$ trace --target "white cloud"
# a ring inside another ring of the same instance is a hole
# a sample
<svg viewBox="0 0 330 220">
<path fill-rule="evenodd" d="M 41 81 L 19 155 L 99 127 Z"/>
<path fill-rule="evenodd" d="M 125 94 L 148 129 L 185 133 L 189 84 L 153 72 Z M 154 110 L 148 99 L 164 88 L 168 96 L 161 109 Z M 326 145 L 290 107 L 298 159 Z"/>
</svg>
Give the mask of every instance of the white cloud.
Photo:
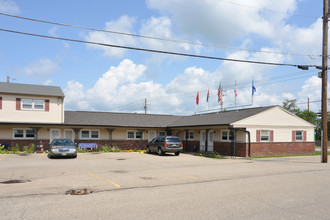
<svg viewBox="0 0 330 220">
<path fill-rule="evenodd" d="M 275 31 L 274 26 L 274 22 L 280 23 L 285 17 L 283 14 L 276 14 L 270 17 L 262 16 L 263 9 L 269 8 L 276 9 L 285 12 L 292 12 L 295 8 L 295 0 L 283 0 L 277 1 L 261 0 L 257 1 L 255 6 L 259 8 L 259 9 L 241 6 L 244 5 L 251 5 L 244 0 L 234 2 L 238 4 L 231 4 L 225 1 L 211 0 L 199 1 L 201 0 L 168 0 L 164 1 L 152 0 L 148 0 L 147 4 L 149 8 L 156 9 L 165 14 L 168 14 L 172 16 L 175 23 L 181 31 L 187 34 L 190 34 L 196 37 L 200 37 L 204 40 L 225 44 L 232 42 L 237 39 L 242 39 L 249 34 L 256 34 L 265 37 L 269 37 L 273 35 Z"/>
<path fill-rule="evenodd" d="M 120 45 L 124 46 L 135 45 L 136 41 L 133 37 L 102 32 L 95 31 L 90 33 L 84 38 L 88 41 L 109 44 Z M 121 32 L 129 33 L 133 33 L 133 25 L 135 22 L 135 18 L 127 16 L 122 16 L 117 20 L 113 20 L 105 23 L 105 30 Z M 126 50 L 122 49 L 102 46 L 92 45 L 89 44 L 88 47 L 96 49 L 100 49 L 103 50 L 105 56 L 118 58 L 123 56 Z"/>
<path fill-rule="evenodd" d="M 20 10 L 15 1 L 13 0 L 0 0 L 0 12 L 7 13 L 9 13 L 16 14 L 20 12 Z"/>
<path fill-rule="evenodd" d="M 49 78 L 52 74 L 58 70 L 59 70 L 59 67 L 57 63 L 53 61 L 48 58 L 40 58 L 40 59 L 29 64 L 29 65 L 18 71 L 19 74 L 23 74 L 34 78 L 43 78 L 41 79 Z"/>
</svg>

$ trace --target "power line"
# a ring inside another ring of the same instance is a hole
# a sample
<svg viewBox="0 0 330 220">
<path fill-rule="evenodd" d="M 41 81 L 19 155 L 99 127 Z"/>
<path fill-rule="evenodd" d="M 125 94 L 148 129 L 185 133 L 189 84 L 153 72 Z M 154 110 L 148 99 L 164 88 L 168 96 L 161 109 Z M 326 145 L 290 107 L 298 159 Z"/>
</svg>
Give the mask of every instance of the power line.
<svg viewBox="0 0 330 220">
<path fill-rule="evenodd" d="M 266 62 L 260 61 L 246 60 L 234 59 L 218 57 L 210 56 L 199 55 L 183 53 L 174 52 L 159 50 L 150 49 L 133 47 L 118 45 L 102 43 L 89 41 L 80 40 L 67 38 L 58 37 L 46 35 L 37 34 L 12 30 L 6 29 L 0 29 L 0 31 L 8 32 L 13 33 L 32 36 L 45 38 L 52 39 L 75 42 L 79 43 L 83 43 L 96 45 L 110 47 L 125 49 L 140 51 L 165 54 L 181 56 L 199 58 L 217 60 L 235 62 L 237 62 L 255 64 L 269 65 L 278 66 L 297 67 L 300 68 L 317 67 L 319 66 L 313 65 L 301 65 L 284 63 L 280 63 Z"/>
<path fill-rule="evenodd" d="M 305 54 L 297 53 L 281 52 L 251 49 L 232 47 L 217 45 L 199 43 L 186 41 L 172 39 L 168 39 L 150 36 L 141 35 L 122 32 L 106 30 L 87 27 L 80 26 L 61 23 L 43 20 L 25 17 L 14 15 L 3 13 L 0 12 L 0 15 L 16 18 L 26 20 L 43 23 L 51 24 L 60 26 L 71 27 L 81 29 L 89 30 L 108 33 L 128 36 L 137 37 L 155 40 L 166 41 L 170 42 L 187 44 L 199 46 L 202 46 L 218 48 L 234 50 L 239 50 L 243 51 L 256 52 L 272 54 L 276 54 L 294 56 L 299 56 L 316 57 L 320 56 L 321 57 L 323 55 L 319 55 Z"/>
<path fill-rule="evenodd" d="M 223 0 L 217 0 L 217 1 L 229 4 L 241 6 L 251 8 L 253 9 L 265 11 L 275 13 L 287 15 L 298 17 L 301 17 L 313 19 L 317 19 L 320 17 L 312 16 L 296 14 L 293 14 L 285 12 L 273 10 L 271 9 L 267 9 L 254 6 L 242 4 L 231 2 Z"/>
</svg>

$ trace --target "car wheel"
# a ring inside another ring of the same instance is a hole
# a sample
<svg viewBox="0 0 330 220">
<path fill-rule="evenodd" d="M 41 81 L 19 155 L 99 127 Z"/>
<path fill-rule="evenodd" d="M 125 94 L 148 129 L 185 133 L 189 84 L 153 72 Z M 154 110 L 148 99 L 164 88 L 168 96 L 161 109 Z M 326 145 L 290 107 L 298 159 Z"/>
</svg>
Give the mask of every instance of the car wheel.
<svg viewBox="0 0 330 220">
<path fill-rule="evenodd" d="M 180 152 L 175 152 L 175 156 L 179 156 L 180 154 Z"/>
<path fill-rule="evenodd" d="M 146 150 L 149 155 L 151 152 L 149 147 L 148 146 Z"/>
<path fill-rule="evenodd" d="M 77 158 L 77 155 L 73 155 L 75 156 L 72 156 L 72 158 Z"/>
<path fill-rule="evenodd" d="M 163 150 L 160 148 L 158 148 L 158 152 L 159 156 L 163 156 L 164 154 Z"/>
</svg>

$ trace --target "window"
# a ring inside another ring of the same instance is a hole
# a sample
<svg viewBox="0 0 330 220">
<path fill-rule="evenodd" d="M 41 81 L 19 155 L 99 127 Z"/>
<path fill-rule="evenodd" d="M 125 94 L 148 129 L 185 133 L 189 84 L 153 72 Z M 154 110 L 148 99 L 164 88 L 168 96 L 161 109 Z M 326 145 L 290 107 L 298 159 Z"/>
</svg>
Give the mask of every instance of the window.
<svg viewBox="0 0 330 220">
<path fill-rule="evenodd" d="M 26 99 L 22 99 L 21 102 L 21 109 L 28 110 L 44 110 L 45 105 L 45 101 L 43 100 Z"/>
<path fill-rule="evenodd" d="M 35 136 L 35 131 L 32 129 L 14 129 L 13 132 L 13 137 L 17 139 L 24 138 L 29 139 L 33 139 Z"/>
<path fill-rule="evenodd" d="M 141 131 L 127 131 L 127 139 L 143 139 L 143 132 Z"/>
<path fill-rule="evenodd" d="M 193 140 L 194 138 L 194 131 L 185 131 L 185 139 L 188 140 Z"/>
<path fill-rule="evenodd" d="M 269 141 L 270 140 L 269 135 L 270 137 L 269 132 L 269 130 L 261 130 L 260 135 L 261 133 L 260 140 L 263 141 Z"/>
<path fill-rule="evenodd" d="M 295 134 L 296 132 L 295 136 L 295 140 L 298 141 L 302 141 L 303 139 L 303 131 L 296 131 Z"/>
<path fill-rule="evenodd" d="M 99 139 L 99 130 L 81 130 L 81 139 Z"/>
<path fill-rule="evenodd" d="M 222 130 L 221 133 L 221 140 L 224 141 L 230 141 L 234 139 L 234 135 L 233 132 L 232 132 L 229 130 Z"/>
<path fill-rule="evenodd" d="M 159 131 L 159 136 L 166 136 L 166 131 Z"/>
</svg>

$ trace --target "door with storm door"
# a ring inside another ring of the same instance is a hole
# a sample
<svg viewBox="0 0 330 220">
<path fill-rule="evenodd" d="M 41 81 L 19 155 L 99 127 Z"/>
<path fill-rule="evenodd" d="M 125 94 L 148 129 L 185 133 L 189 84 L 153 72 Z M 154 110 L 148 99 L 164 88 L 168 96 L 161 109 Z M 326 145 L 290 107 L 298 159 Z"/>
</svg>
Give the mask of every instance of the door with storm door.
<svg viewBox="0 0 330 220">
<path fill-rule="evenodd" d="M 201 131 L 200 132 L 200 151 L 205 151 L 206 139 L 206 132 L 207 131 L 203 130 Z"/>
</svg>

